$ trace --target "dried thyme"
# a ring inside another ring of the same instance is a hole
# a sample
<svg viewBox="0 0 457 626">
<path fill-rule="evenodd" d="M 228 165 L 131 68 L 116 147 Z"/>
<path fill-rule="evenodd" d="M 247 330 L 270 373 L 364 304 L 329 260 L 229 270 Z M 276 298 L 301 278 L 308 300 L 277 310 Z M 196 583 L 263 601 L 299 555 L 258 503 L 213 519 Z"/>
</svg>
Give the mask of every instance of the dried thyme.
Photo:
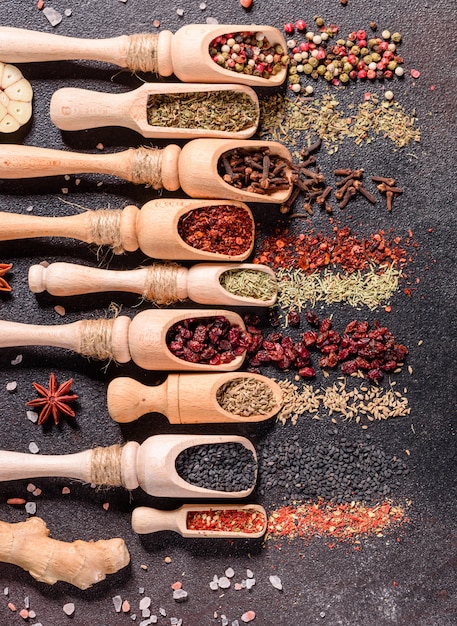
<svg viewBox="0 0 457 626">
<path fill-rule="evenodd" d="M 224 289 L 233 294 L 242 297 L 254 298 L 263 301 L 268 301 L 275 297 L 277 293 L 276 279 L 266 272 L 250 269 L 234 269 L 223 272 L 220 277 L 220 283 Z"/>
<path fill-rule="evenodd" d="M 296 309 L 300 311 L 305 307 L 314 307 L 317 302 L 323 302 L 327 304 L 345 302 L 354 307 L 366 306 L 372 311 L 382 304 L 387 304 L 392 295 L 397 291 L 401 272 L 391 264 L 382 268 L 381 272 L 373 267 L 363 273 L 359 271 L 348 274 L 336 273 L 327 268 L 323 273 L 316 271 L 308 275 L 300 269 L 294 270 L 283 268 L 277 269 L 278 303 L 282 309 Z"/>
<path fill-rule="evenodd" d="M 219 404 L 222 408 L 232 414 L 247 417 L 254 415 L 267 415 L 276 405 L 276 401 L 273 393 L 270 387 L 261 380 L 254 377 L 239 377 L 231 380 L 224 384 L 217 390 L 216 397 Z"/>
<path fill-rule="evenodd" d="M 193 93 L 163 94 L 149 95 L 147 106 L 147 119 L 149 124 L 153 126 L 180 128 L 214 130 L 233 132 L 240 131 L 255 125 L 257 120 L 258 110 L 253 100 L 246 94 L 231 90 L 214 91 Z"/>
</svg>

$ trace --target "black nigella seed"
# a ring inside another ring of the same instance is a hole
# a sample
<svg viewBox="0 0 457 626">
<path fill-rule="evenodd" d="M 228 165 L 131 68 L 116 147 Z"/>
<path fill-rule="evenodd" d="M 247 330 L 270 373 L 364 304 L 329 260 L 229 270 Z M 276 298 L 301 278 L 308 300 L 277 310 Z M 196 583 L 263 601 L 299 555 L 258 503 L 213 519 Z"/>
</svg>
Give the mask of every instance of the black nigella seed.
<svg viewBox="0 0 457 626">
<path fill-rule="evenodd" d="M 228 492 L 243 491 L 252 487 L 256 478 L 256 461 L 252 452 L 243 445 L 235 442 L 205 444 L 188 447 L 177 456 L 175 464 L 177 473 L 185 480 L 194 485 L 205 488 Z"/>
</svg>

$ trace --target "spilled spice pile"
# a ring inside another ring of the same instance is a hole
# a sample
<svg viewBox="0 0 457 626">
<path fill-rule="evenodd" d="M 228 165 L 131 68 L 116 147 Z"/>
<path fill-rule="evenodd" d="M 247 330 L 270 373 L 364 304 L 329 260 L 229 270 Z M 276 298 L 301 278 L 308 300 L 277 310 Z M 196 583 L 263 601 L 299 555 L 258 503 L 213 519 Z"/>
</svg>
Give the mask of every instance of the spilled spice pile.
<svg viewBox="0 0 457 626">
<path fill-rule="evenodd" d="M 300 416 L 306 413 L 316 420 L 320 420 L 324 409 L 332 422 L 336 424 L 334 414 L 340 415 L 344 421 L 353 421 L 358 424 L 363 424 L 363 428 L 367 427 L 365 422 L 374 422 L 399 417 L 404 417 L 410 414 L 411 410 L 406 396 L 395 389 L 395 382 L 391 382 L 389 390 L 379 387 L 362 385 L 348 389 L 346 377 L 339 377 L 338 381 L 331 386 L 318 389 L 308 384 L 303 385 L 302 389 L 288 379 L 277 381 L 283 393 L 282 405 L 276 419 L 284 425 L 290 420 L 292 425 L 296 425 Z"/>
<path fill-rule="evenodd" d="M 290 435 L 286 441 L 279 441 L 275 438 L 258 447 L 259 477 L 258 491 L 263 495 L 268 494 L 288 502 L 295 500 L 314 500 L 321 498 L 336 504 L 342 504 L 357 501 L 368 503 L 377 501 L 381 498 L 389 497 L 400 488 L 400 478 L 408 474 L 409 470 L 406 464 L 396 456 L 389 457 L 383 450 L 371 442 L 371 436 L 367 433 L 364 438 L 357 441 L 338 436 L 338 431 L 335 431 L 333 440 L 316 444 L 301 442 L 297 434 Z"/>
<path fill-rule="evenodd" d="M 256 509 L 245 509 L 241 510 L 231 509 L 209 509 L 205 511 L 188 511 L 186 519 L 186 528 L 189 530 L 216 532 L 230 532 L 259 533 L 264 530 L 266 522 L 265 517 L 261 512 Z"/>
<path fill-rule="evenodd" d="M 147 108 L 147 119 L 149 124 L 153 126 L 178 128 L 216 130 L 230 132 L 237 132 L 253 126 L 256 122 L 258 110 L 255 104 L 247 93 L 229 90 L 202 92 L 166 94 L 153 94 L 148 97 Z"/>
<path fill-rule="evenodd" d="M 233 378 L 219 387 L 216 393 L 216 398 L 220 406 L 225 410 L 235 415 L 248 417 L 254 415 L 265 415 L 271 411 L 277 404 L 273 393 L 271 389 L 265 382 L 254 377 L 241 377 L 239 378 Z"/>
<path fill-rule="evenodd" d="M 286 267 L 290 269 L 300 269 L 308 274 L 312 274 L 316 270 L 321 270 L 331 265 L 336 266 L 349 273 L 369 269 L 373 266 L 382 266 L 394 263 L 401 268 L 407 261 L 407 253 L 403 245 L 415 246 L 409 237 L 403 244 L 400 236 L 396 236 L 392 239 L 387 237 L 385 231 L 381 229 L 368 237 L 364 238 L 352 233 L 348 226 L 339 227 L 334 226 L 332 235 L 312 231 L 305 234 L 293 235 L 286 229 L 278 230 L 275 234 L 265 237 L 260 243 L 254 263 L 266 264 L 273 268 Z"/>
<path fill-rule="evenodd" d="M 349 105 L 348 110 L 342 110 L 336 97 L 325 93 L 322 100 L 316 99 L 310 102 L 308 98 L 299 97 L 292 100 L 287 95 L 275 94 L 260 102 L 261 114 L 259 133 L 261 137 L 294 145 L 298 141 L 312 141 L 317 137 L 322 139 L 330 155 L 337 152 L 339 144 L 346 139 L 352 139 L 356 145 L 368 144 L 378 139 L 388 139 L 398 147 L 403 147 L 413 142 L 420 142 L 421 137 L 420 128 L 415 126 L 417 119 L 414 111 L 409 116 L 397 101 L 380 101 L 380 97 L 372 93 L 369 98 L 358 104 Z M 357 107 L 356 113 L 351 112 Z"/>
<path fill-rule="evenodd" d="M 272 511 L 268 520 L 266 540 L 284 538 L 293 539 L 298 537 L 307 540 L 317 537 L 356 542 L 365 537 L 375 535 L 382 538 L 383 533 L 408 521 L 405 510 L 401 505 L 395 505 L 386 501 L 374 506 L 368 506 L 360 502 L 353 501 L 345 504 L 333 504 L 320 499 L 316 502 L 308 502 L 292 506 L 284 506 Z"/>
<path fill-rule="evenodd" d="M 292 270 L 280 267 L 277 271 L 278 297 L 278 304 L 283 309 L 295 309 L 300 311 L 307 306 L 314 307 L 317 302 L 324 302 L 328 304 L 345 302 L 354 307 L 366 306 L 371 310 L 376 309 L 379 305 L 388 303 L 393 294 L 397 291 L 401 274 L 401 270 L 396 269 L 393 264 L 376 268 L 372 266 L 362 274 L 359 270 L 350 274 L 336 273 L 327 268 L 323 273 L 317 271 L 307 274 L 300 269 Z"/>
</svg>

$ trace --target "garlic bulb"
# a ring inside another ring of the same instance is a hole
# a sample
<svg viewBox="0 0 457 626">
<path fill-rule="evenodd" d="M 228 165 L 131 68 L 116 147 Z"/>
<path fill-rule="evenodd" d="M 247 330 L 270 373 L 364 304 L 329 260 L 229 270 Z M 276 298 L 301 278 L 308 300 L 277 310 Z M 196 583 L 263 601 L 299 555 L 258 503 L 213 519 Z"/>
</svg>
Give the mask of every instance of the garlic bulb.
<svg viewBox="0 0 457 626">
<path fill-rule="evenodd" d="M 22 126 L 28 122 L 32 114 L 32 103 L 33 91 L 31 85 L 23 76 L 19 69 L 13 65 L 0 62 L 0 133 L 11 133 L 16 131 Z"/>
</svg>

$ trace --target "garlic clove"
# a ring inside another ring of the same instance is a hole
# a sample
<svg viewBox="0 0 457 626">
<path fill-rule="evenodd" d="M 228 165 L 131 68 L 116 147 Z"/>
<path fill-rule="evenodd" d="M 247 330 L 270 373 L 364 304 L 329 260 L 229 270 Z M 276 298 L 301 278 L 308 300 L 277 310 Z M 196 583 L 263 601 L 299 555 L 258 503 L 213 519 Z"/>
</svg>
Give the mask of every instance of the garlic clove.
<svg viewBox="0 0 457 626">
<path fill-rule="evenodd" d="M 23 76 L 18 68 L 9 64 L 0 63 L 0 133 L 12 133 L 16 131 L 30 120 L 32 113 L 32 105 L 33 91 L 31 85 Z"/>
<path fill-rule="evenodd" d="M 10 101 L 9 105 L 7 109 L 7 113 L 13 117 L 21 126 L 27 123 L 31 117 L 32 113 L 32 106 L 30 102 Z"/>
<path fill-rule="evenodd" d="M 22 74 L 18 68 L 14 66 L 9 64 L 5 64 L 4 66 L 2 78 L 1 83 L 1 87 L 3 90 L 12 85 L 19 80 L 23 78 Z"/>
<path fill-rule="evenodd" d="M 23 102 L 31 102 L 33 95 L 33 91 L 31 85 L 24 77 L 13 84 L 3 90 L 9 99 Z"/>
<path fill-rule="evenodd" d="M 11 133 L 17 131 L 21 126 L 11 115 L 7 113 L 0 122 L 0 133 Z"/>
</svg>

